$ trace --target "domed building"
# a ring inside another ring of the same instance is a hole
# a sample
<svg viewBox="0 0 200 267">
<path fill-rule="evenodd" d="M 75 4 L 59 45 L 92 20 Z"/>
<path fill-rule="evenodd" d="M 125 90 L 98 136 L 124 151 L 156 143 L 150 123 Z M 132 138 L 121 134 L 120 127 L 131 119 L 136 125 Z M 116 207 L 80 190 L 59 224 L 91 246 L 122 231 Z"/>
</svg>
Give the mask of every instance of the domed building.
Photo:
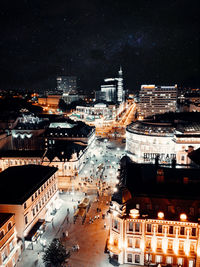
<svg viewBox="0 0 200 267">
<path fill-rule="evenodd" d="M 133 161 L 138 163 L 147 162 L 151 163 L 155 162 L 155 159 L 158 158 L 160 163 L 171 163 L 174 158 L 178 164 L 190 164 L 191 161 L 187 155 L 191 151 L 200 147 L 200 123 L 193 121 L 190 122 L 181 120 L 175 120 L 174 118 L 170 120 L 165 119 L 161 119 L 155 119 L 143 121 L 138 121 L 131 124 L 126 128 L 126 150 L 127 154 Z"/>
</svg>

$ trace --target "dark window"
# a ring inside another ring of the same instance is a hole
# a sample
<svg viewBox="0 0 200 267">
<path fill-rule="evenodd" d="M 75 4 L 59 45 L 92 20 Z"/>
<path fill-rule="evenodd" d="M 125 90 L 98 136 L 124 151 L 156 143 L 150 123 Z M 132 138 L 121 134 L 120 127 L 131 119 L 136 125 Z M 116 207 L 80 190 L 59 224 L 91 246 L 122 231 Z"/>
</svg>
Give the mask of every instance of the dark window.
<svg viewBox="0 0 200 267">
<path fill-rule="evenodd" d="M 196 228 L 192 228 L 192 236 L 196 236 Z"/>
<path fill-rule="evenodd" d="M 169 234 L 173 234 L 174 232 L 173 226 L 169 226 Z"/>
<path fill-rule="evenodd" d="M 113 225 L 114 229 L 118 229 L 118 221 L 116 220 L 115 219 Z"/>
<path fill-rule="evenodd" d="M 132 263 L 132 254 L 127 254 L 127 262 Z"/>
<path fill-rule="evenodd" d="M 4 232 L 2 230 L 0 233 L 0 241 L 4 236 Z"/>
<path fill-rule="evenodd" d="M 27 207 L 26 203 L 24 203 L 24 209 L 28 208 Z"/>
<path fill-rule="evenodd" d="M 35 199 L 37 196 L 37 191 L 35 194 Z"/>
<path fill-rule="evenodd" d="M 40 194 L 40 188 L 38 191 L 38 194 Z"/>
<path fill-rule="evenodd" d="M 36 206 L 36 212 L 38 212 L 38 203 Z"/>
<path fill-rule="evenodd" d="M 8 232 L 12 227 L 11 221 L 8 225 Z"/>
<path fill-rule="evenodd" d="M 129 222 L 129 231 L 133 231 L 133 222 Z"/>
<path fill-rule="evenodd" d="M 185 233 L 185 227 L 181 227 L 180 230 L 180 235 L 184 235 Z"/>
<path fill-rule="evenodd" d="M 189 214 L 193 216 L 194 216 L 194 208 L 192 207 L 190 207 L 190 211 Z"/>
<path fill-rule="evenodd" d="M 34 201 L 34 196 L 32 196 L 32 201 Z"/>
<path fill-rule="evenodd" d="M 35 216 L 35 209 L 32 210 L 33 216 Z"/>
<path fill-rule="evenodd" d="M 135 223 L 135 232 L 139 232 L 140 230 L 140 223 Z"/>
<path fill-rule="evenodd" d="M 140 263 L 140 255 L 137 255 L 136 253 L 135 258 L 135 263 Z"/>
<path fill-rule="evenodd" d="M 162 233 L 162 225 L 158 225 L 158 233 Z"/>
<path fill-rule="evenodd" d="M 28 218 L 29 217 L 25 216 L 25 224 L 28 224 Z"/>
<path fill-rule="evenodd" d="M 151 232 L 151 226 L 152 228 L 151 224 L 147 224 L 147 232 Z"/>
</svg>

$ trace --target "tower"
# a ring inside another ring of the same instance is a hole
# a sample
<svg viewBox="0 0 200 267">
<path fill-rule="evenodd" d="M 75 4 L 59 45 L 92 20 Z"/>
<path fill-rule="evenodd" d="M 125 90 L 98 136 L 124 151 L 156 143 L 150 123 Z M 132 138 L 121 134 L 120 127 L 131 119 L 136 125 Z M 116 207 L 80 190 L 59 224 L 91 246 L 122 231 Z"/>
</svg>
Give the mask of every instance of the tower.
<svg viewBox="0 0 200 267">
<path fill-rule="evenodd" d="M 122 76 L 123 74 L 121 66 L 120 67 L 120 71 L 119 69 L 118 75 L 117 82 L 118 80 L 117 91 L 117 98 L 118 102 L 122 102 L 123 100 L 123 76 Z"/>
</svg>

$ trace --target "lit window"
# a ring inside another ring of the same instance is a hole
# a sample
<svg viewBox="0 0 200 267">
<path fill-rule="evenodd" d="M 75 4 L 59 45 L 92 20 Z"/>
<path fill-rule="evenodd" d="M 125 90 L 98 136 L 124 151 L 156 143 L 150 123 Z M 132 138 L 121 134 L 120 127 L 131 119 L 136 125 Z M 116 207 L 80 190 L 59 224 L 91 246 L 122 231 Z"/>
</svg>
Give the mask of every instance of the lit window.
<svg viewBox="0 0 200 267">
<path fill-rule="evenodd" d="M 178 258 L 178 260 L 177 261 L 178 265 L 183 265 L 183 258 Z"/>
<path fill-rule="evenodd" d="M 14 249 L 13 242 L 12 240 L 9 244 L 10 253 L 13 249 Z"/>
<path fill-rule="evenodd" d="M 162 256 L 160 255 L 156 255 L 156 263 L 161 263 L 162 261 Z"/>
<path fill-rule="evenodd" d="M 135 239 L 135 248 L 140 248 L 140 239 L 136 238 L 138 239 Z"/>
<path fill-rule="evenodd" d="M 128 238 L 128 248 L 132 248 L 132 244 L 133 240 L 132 238 Z"/>
</svg>

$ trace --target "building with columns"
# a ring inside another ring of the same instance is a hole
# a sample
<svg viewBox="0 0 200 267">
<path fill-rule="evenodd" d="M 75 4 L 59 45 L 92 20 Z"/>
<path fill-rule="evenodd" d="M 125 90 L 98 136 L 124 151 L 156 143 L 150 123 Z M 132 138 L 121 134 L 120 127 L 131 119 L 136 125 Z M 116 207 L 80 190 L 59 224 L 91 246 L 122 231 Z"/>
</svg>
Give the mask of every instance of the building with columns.
<svg viewBox="0 0 200 267">
<path fill-rule="evenodd" d="M 110 206 L 110 233 L 107 246 L 111 258 L 121 264 L 152 265 L 169 266 L 200 267 L 200 227 L 199 223 L 200 209 L 200 202 L 199 191 L 200 187 L 199 176 L 199 169 L 192 169 L 186 172 L 180 169 L 169 168 L 147 164 L 135 164 L 125 157 L 122 160 L 119 178 L 119 185 L 117 188 L 117 192 L 113 194 Z"/>
</svg>

